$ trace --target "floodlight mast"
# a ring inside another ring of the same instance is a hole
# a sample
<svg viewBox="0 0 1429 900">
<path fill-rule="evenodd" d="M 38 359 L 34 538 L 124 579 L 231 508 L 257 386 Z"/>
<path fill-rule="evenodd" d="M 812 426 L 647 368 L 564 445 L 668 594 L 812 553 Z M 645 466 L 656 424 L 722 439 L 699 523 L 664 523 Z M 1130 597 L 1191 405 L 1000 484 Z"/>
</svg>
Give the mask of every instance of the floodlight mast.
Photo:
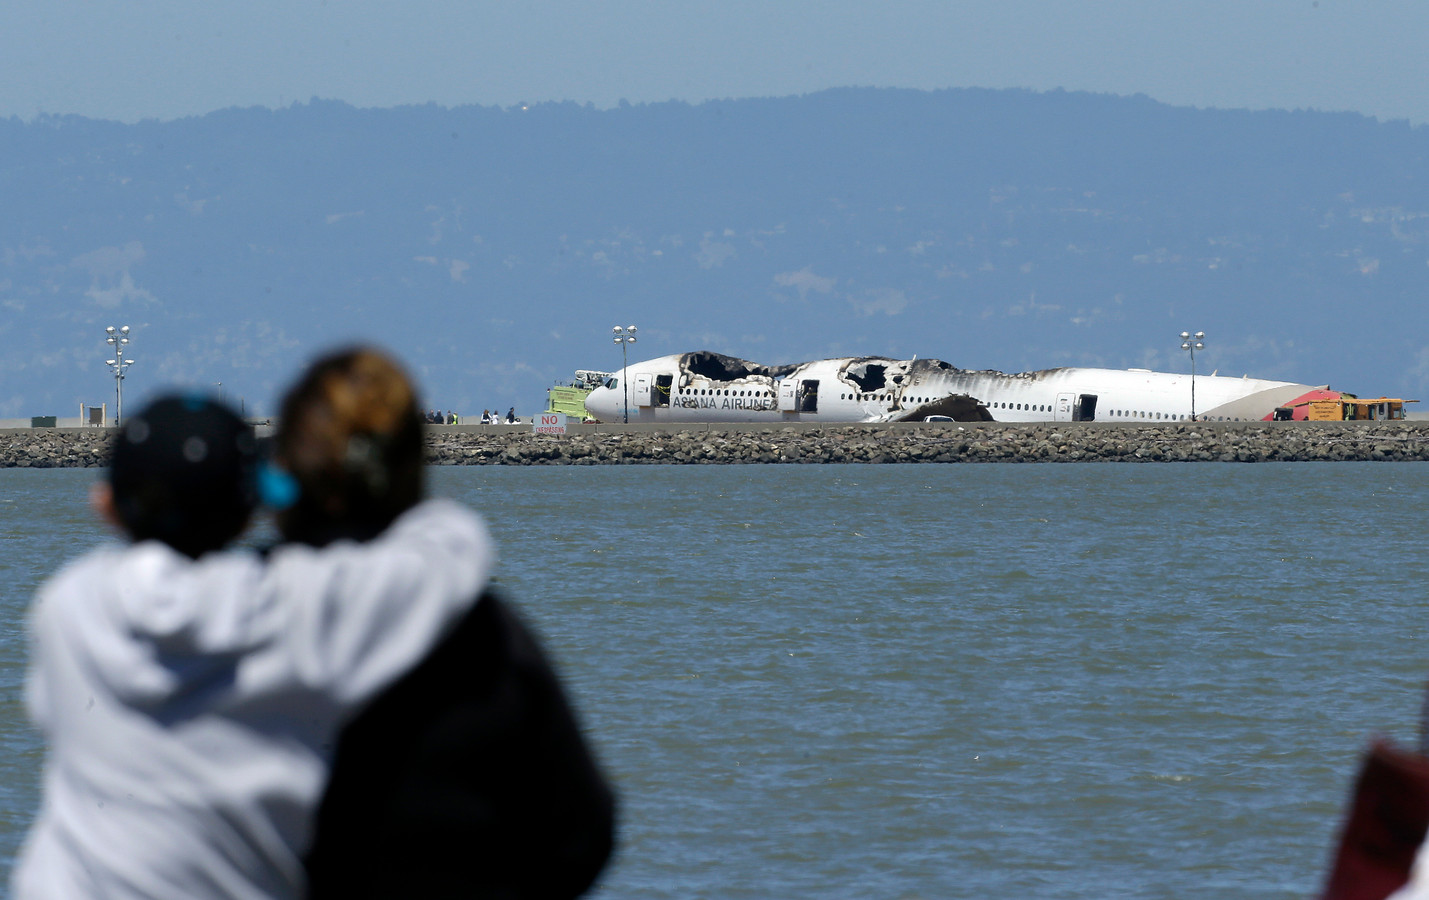
<svg viewBox="0 0 1429 900">
<path fill-rule="evenodd" d="M 130 341 L 128 335 L 130 330 L 130 326 L 124 325 L 117 329 L 113 326 L 106 327 L 106 343 L 112 346 L 115 355 L 114 359 L 106 360 L 106 364 L 113 370 L 115 376 L 116 392 L 115 427 L 120 426 L 122 419 L 122 384 L 128 367 L 134 363 L 133 359 L 125 359 L 125 350 Z"/>
<path fill-rule="evenodd" d="M 628 425 L 628 378 L 625 370 L 628 366 L 627 355 L 628 345 L 636 342 L 637 327 L 633 324 L 625 327 L 619 326 L 613 326 L 613 342 L 620 345 L 622 349 L 622 363 L 621 380 L 624 391 L 623 422 Z"/>
<path fill-rule="evenodd" d="M 1180 332 L 1181 349 L 1189 351 L 1191 359 L 1191 421 L 1196 421 L 1195 404 L 1195 351 L 1204 349 L 1204 338 L 1206 334 L 1202 331 L 1198 331 L 1193 335 L 1186 331 Z"/>
</svg>

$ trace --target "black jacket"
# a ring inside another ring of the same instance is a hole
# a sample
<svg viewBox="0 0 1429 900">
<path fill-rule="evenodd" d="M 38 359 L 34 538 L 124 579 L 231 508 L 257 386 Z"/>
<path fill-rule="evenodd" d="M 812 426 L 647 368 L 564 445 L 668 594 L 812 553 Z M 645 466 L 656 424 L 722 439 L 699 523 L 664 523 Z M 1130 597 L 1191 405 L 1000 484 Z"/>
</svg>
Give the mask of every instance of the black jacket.
<svg viewBox="0 0 1429 900">
<path fill-rule="evenodd" d="M 615 799 L 585 743 L 556 676 L 535 639 L 509 606 L 488 590 L 453 631 L 422 663 L 383 693 L 340 733 L 330 782 L 319 808 L 313 843 L 306 860 L 311 898 L 574 898 L 592 885 L 614 849 Z"/>
</svg>

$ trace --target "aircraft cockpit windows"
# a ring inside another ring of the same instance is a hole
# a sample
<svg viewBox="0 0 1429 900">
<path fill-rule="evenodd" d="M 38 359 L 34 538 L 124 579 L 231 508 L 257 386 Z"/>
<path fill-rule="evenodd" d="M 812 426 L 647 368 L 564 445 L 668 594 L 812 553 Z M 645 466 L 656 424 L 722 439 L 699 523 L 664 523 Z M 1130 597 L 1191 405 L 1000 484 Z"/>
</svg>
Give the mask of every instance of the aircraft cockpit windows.
<svg viewBox="0 0 1429 900">
<path fill-rule="evenodd" d="M 619 379 L 613 376 L 608 378 L 603 382 L 603 386 L 613 390 L 619 388 Z"/>
</svg>

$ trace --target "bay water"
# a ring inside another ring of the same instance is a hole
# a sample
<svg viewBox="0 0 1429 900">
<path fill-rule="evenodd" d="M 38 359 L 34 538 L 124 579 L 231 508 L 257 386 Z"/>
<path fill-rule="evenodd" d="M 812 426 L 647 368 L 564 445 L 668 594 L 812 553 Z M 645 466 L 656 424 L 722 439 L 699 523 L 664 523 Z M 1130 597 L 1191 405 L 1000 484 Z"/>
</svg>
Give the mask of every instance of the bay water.
<svg viewBox="0 0 1429 900">
<path fill-rule="evenodd" d="M 1421 548 L 1429 497 L 1429 465 L 1335 464 L 490 467 L 430 469 L 432 493 L 465 501 L 487 515 L 500 548 L 498 584 L 544 638 L 621 799 L 619 849 L 593 896 L 601 898 L 1300 898 L 1319 890 L 1360 755 L 1374 732 L 1412 741 L 1429 664 L 1429 565 Z M 105 536 L 85 505 L 94 470 L 0 470 L 0 879 L 4 878 L 35 808 L 43 745 L 23 716 L 24 613 L 39 580 Z"/>
</svg>

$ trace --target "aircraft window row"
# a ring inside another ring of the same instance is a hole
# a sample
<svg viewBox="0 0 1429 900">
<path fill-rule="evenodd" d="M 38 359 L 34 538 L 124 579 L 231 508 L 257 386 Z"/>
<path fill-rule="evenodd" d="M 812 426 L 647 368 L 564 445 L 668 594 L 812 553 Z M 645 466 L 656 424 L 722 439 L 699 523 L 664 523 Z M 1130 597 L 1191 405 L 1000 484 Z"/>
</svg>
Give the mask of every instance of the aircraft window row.
<svg viewBox="0 0 1429 900">
<path fill-rule="evenodd" d="M 1111 417 L 1136 418 L 1150 420 L 1164 420 L 1185 421 L 1189 419 L 1189 415 L 1136 410 L 1113 410 L 1108 411 Z M 1205 421 L 1243 421 L 1238 418 L 1222 416 L 1202 416 L 1198 419 Z"/>
<path fill-rule="evenodd" d="M 773 393 L 767 390 L 761 391 L 739 391 L 727 389 L 694 389 L 680 392 L 680 393 L 705 396 L 711 395 L 718 396 L 737 396 L 772 397 Z"/>
<path fill-rule="evenodd" d="M 1044 404 L 1030 404 L 1003 402 L 994 402 L 991 408 L 1012 409 L 1023 411 L 1051 412 L 1051 406 Z"/>
<path fill-rule="evenodd" d="M 1176 415 L 1161 412 L 1137 410 L 1118 410 L 1114 409 L 1109 411 L 1110 417 L 1125 417 L 1152 420 L 1184 420 L 1189 418 L 1185 415 Z"/>
</svg>

